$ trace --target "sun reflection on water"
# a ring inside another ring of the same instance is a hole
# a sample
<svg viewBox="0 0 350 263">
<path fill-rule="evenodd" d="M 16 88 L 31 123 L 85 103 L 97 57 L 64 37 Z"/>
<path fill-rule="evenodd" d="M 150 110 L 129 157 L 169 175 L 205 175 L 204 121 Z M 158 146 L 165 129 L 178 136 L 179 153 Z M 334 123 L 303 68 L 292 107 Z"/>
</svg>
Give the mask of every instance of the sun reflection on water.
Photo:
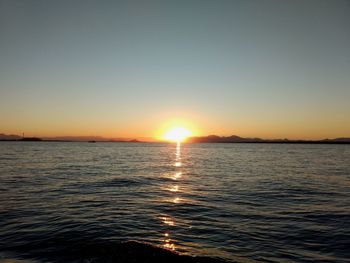
<svg viewBox="0 0 350 263">
<path fill-rule="evenodd" d="M 176 149 L 176 158 L 177 160 L 181 159 L 181 143 L 179 142 L 177 142 Z"/>
<path fill-rule="evenodd" d="M 175 167 L 180 167 L 182 166 L 181 157 L 181 146 L 180 142 L 177 142 L 176 146 L 175 159 Z"/>
<path fill-rule="evenodd" d="M 175 167 L 181 167 L 182 165 L 182 163 L 180 162 L 175 162 Z"/>
<path fill-rule="evenodd" d="M 175 197 L 173 200 L 173 203 L 180 203 L 181 199 L 179 197 Z"/>
<path fill-rule="evenodd" d="M 182 172 L 176 172 L 174 176 L 172 178 L 173 180 L 177 180 L 177 179 L 181 178 L 182 174 Z"/>
<path fill-rule="evenodd" d="M 169 226 L 175 226 L 175 222 L 170 218 L 165 216 L 164 217 L 160 217 L 160 218 L 164 224 L 168 225 Z"/>
<path fill-rule="evenodd" d="M 169 191 L 174 192 L 178 192 L 179 190 L 179 186 L 177 185 L 175 185 L 171 187 L 170 186 Z"/>
<path fill-rule="evenodd" d="M 169 236 L 169 233 L 164 233 L 164 240 L 163 247 L 167 249 L 174 250 L 175 250 L 175 245 L 176 244 L 172 243 L 172 241 Z"/>
<path fill-rule="evenodd" d="M 181 150 L 181 146 L 180 142 L 177 142 L 176 146 L 175 155 L 174 165 L 175 169 L 174 173 L 171 178 L 175 181 L 179 181 L 182 177 L 182 173 Z M 174 242 L 170 237 L 171 232 L 167 229 L 162 240 L 162 246 L 167 249 L 175 251 L 176 249 Z M 160 219 L 164 225 L 173 229 L 176 225 L 176 224 L 173 218 L 168 215 L 165 215 L 160 217 Z M 180 190 L 180 186 L 178 183 L 170 185 L 165 189 L 172 193 L 178 193 Z M 167 201 L 169 201 L 174 204 L 178 204 L 183 200 L 178 196 L 174 196 Z"/>
</svg>

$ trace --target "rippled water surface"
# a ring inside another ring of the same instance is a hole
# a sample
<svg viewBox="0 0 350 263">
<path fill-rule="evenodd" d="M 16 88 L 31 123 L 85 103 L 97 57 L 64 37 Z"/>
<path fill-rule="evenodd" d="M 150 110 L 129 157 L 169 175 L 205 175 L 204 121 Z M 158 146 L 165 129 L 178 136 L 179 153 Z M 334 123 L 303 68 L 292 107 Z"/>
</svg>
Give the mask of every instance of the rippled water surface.
<svg viewBox="0 0 350 263">
<path fill-rule="evenodd" d="M 99 249 L 128 240 L 143 241 L 188 255 L 203 255 L 222 258 L 228 261 L 297 262 L 327 261 L 332 262 L 349 262 L 350 252 L 350 145 L 212 144 L 186 144 L 122 143 L 0 142 L 0 258 L 13 258 L 44 262 L 90 260 L 79 253 L 80 247 L 88 245 Z"/>
</svg>

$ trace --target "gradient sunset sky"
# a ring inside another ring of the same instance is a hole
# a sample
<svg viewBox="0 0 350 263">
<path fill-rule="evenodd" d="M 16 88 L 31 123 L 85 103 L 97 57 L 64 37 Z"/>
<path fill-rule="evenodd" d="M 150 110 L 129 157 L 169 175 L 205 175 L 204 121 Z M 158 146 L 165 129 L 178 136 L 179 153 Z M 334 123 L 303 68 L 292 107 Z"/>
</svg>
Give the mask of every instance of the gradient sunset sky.
<svg viewBox="0 0 350 263">
<path fill-rule="evenodd" d="M 350 137 L 350 1 L 332 0 L 306 0 L 179 1 L 58 1 L 0 0 L 0 133 L 15 134 L 25 134 L 29 136 L 94 135 L 108 137 L 154 137 L 170 126 L 180 124 L 190 128 L 196 136 L 209 134 L 228 135 L 235 134 L 246 137 L 315 139 L 329 137 Z"/>
</svg>

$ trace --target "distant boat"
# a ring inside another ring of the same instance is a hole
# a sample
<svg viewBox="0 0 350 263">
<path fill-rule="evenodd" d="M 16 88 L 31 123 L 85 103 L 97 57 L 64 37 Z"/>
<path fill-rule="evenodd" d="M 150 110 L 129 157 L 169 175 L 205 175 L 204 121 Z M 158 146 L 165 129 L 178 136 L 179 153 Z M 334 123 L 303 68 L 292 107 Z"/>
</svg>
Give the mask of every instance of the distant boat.
<svg viewBox="0 0 350 263">
<path fill-rule="evenodd" d="M 87 142 L 91 143 L 96 143 L 96 141 L 94 140 L 92 140 Z"/>
</svg>

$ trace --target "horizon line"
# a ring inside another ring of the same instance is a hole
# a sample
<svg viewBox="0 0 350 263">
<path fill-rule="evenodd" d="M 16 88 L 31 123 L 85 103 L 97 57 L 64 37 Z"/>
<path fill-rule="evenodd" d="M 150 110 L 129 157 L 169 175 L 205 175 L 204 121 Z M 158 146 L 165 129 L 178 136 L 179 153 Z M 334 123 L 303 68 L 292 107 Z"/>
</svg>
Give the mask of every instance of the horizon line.
<svg viewBox="0 0 350 263">
<path fill-rule="evenodd" d="M 148 136 L 122 137 L 108 137 L 97 135 L 69 135 L 47 136 L 24 136 L 23 132 L 23 136 L 16 134 L 12 134 L 0 133 L 0 140 L 10 140 L 8 139 L 3 139 L 6 137 L 13 137 L 14 140 L 37 138 L 46 141 L 97 141 L 104 142 L 123 141 L 127 142 L 129 141 L 152 142 L 166 142 L 169 140 Z M 303 138 L 291 139 L 286 137 L 266 138 L 256 136 L 252 137 L 243 137 L 239 135 L 234 134 L 230 135 L 225 135 L 210 134 L 206 135 L 188 136 L 184 142 L 185 142 L 189 139 L 208 139 L 212 138 L 223 139 L 223 140 L 232 138 L 237 139 L 247 140 L 266 141 L 306 141 L 322 141 L 333 140 L 346 139 L 350 141 L 350 136 L 331 137 L 327 137 L 319 139 L 307 139 Z"/>
</svg>

